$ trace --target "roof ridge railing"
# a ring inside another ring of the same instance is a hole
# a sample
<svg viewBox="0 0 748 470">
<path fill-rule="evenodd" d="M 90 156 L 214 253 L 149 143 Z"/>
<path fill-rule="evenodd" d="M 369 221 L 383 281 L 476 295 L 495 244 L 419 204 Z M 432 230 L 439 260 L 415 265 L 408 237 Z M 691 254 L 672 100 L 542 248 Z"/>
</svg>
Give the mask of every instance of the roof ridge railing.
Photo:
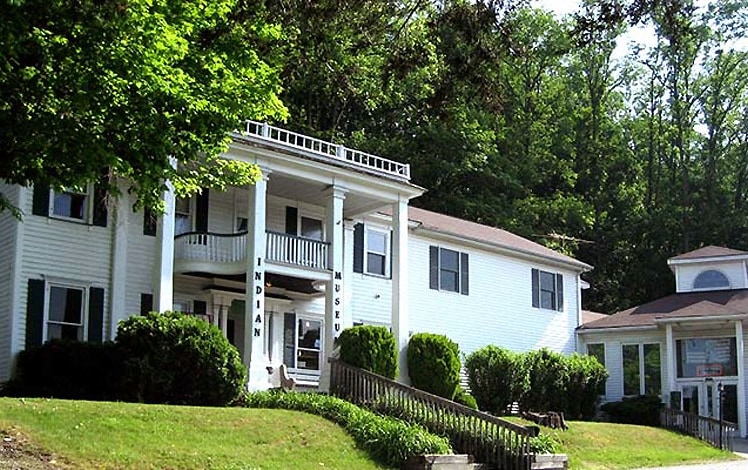
<svg viewBox="0 0 748 470">
<path fill-rule="evenodd" d="M 254 136 L 269 141 L 279 143 L 292 148 L 323 156 L 361 168 L 408 180 L 410 179 L 410 165 L 394 161 L 386 158 L 347 148 L 343 145 L 325 141 L 270 125 L 262 122 L 247 120 L 243 134 Z"/>
</svg>

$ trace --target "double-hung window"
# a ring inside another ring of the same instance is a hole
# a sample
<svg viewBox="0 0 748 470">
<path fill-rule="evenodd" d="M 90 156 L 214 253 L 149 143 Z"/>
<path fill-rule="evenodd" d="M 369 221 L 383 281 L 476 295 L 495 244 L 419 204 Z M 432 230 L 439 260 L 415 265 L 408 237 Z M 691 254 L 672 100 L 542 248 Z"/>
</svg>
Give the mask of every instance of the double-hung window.
<svg viewBox="0 0 748 470">
<path fill-rule="evenodd" d="M 175 235 L 183 234 L 192 231 L 192 223 L 191 212 L 192 206 L 190 198 L 176 198 L 175 203 L 175 213 L 174 217 L 175 221 Z"/>
<path fill-rule="evenodd" d="M 85 222 L 89 222 L 90 205 L 89 188 L 87 187 L 83 190 L 79 190 L 70 188 L 60 192 L 56 191 L 53 192 L 52 215 L 54 216 L 78 220 Z"/>
<path fill-rule="evenodd" d="M 46 340 L 57 339 L 84 340 L 84 322 L 85 314 L 84 310 L 85 302 L 85 290 L 81 288 L 50 285 L 47 309 Z"/>
<path fill-rule="evenodd" d="M 553 273 L 544 271 L 537 269 L 531 269 L 532 285 L 532 305 L 537 308 L 562 311 L 563 309 L 563 275 L 558 273 Z"/>
<path fill-rule="evenodd" d="M 367 227 L 366 234 L 366 273 L 382 276 L 388 276 L 388 261 L 389 233 Z"/>
<path fill-rule="evenodd" d="M 468 254 L 445 248 L 434 246 L 430 246 L 430 283 L 429 287 L 433 289 L 460 293 L 467 296 L 469 292 L 469 258 Z"/>
</svg>

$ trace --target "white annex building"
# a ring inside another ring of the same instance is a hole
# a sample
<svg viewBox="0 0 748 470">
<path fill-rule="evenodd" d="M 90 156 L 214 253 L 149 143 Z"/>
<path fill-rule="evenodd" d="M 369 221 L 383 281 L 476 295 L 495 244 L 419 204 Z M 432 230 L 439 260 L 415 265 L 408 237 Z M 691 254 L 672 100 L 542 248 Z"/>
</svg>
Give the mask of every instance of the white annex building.
<svg viewBox="0 0 748 470">
<path fill-rule="evenodd" d="M 17 352 L 58 337 L 92 341 L 113 340 L 119 320 L 153 310 L 176 310 L 198 315 L 218 326 L 238 349 L 249 369 L 249 388 L 267 388 L 267 366 L 285 364 L 300 383 L 317 387 L 336 336 L 354 324 L 389 325 L 397 339 L 401 353 L 401 379 L 407 380 L 404 351 L 411 333 L 430 332 L 448 335 L 466 354 L 491 343 L 521 351 L 544 347 L 569 354 L 577 349 L 575 330 L 581 323 L 580 275 L 592 267 L 508 232 L 408 206 L 425 190 L 410 183 L 410 166 L 255 122 L 248 122 L 244 133 L 236 133 L 225 157 L 258 164 L 264 177 L 253 186 L 231 188 L 224 192 L 207 190 L 188 200 L 165 193 L 166 214 L 158 219 L 131 209 L 133 201 L 124 197 L 107 207 L 93 185 L 85 192 L 55 192 L 46 188 L 0 185 L 0 191 L 25 212 L 21 223 L 6 211 L 0 214 L 0 381 L 9 378 Z"/>
<path fill-rule="evenodd" d="M 738 424 L 740 435 L 746 437 L 746 404 L 747 384 L 744 321 L 748 320 L 748 252 L 713 246 L 707 246 L 669 259 L 668 264 L 675 275 L 676 293 L 630 309 L 590 321 L 579 328 L 580 350 L 596 356 L 610 372 L 603 401 L 616 401 L 626 396 L 659 395 L 669 407 L 716 418 L 721 414 L 724 419 Z"/>
</svg>

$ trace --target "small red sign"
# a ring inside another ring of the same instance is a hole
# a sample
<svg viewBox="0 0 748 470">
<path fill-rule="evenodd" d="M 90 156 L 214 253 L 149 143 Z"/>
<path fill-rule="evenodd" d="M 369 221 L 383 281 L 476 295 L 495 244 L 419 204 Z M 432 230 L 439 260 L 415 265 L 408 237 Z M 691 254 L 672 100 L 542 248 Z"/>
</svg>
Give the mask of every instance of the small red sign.
<svg viewBox="0 0 748 470">
<path fill-rule="evenodd" d="M 719 376 L 723 376 L 723 368 L 721 364 L 705 364 L 701 365 L 696 365 L 696 375 L 700 377 Z"/>
</svg>

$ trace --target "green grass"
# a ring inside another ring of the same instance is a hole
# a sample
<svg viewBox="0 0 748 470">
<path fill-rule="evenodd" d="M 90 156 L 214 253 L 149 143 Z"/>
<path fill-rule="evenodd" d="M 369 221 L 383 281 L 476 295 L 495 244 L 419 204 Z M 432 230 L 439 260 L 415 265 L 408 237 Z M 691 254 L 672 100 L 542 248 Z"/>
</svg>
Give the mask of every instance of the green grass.
<svg viewBox="0 0 748 470">
<path fill-rule="evenodd" d="M 738 458 L 734 454 L 716 449 L 694 438 L 657 428 L 640 426 L 608 423 L 567 421 L 569 428 L 566 432 L 541 427 L 541 433 L 551 433 L 561 444 L 561 451 L 569 456 L 569 469 L 592 470 L 610 470 L 677 465 L 732 460 Z"/>
<path fill-rule="evenodd" d="M 368 457 L 340 427 L 322 418 L 304 413 L 281 410 L 235 408 L 213 408 L 54 400 L 0 398 L 0 430 L 12 428 L 26 435 L 32 443 L 58 456 L 58 460 L 74 468 L 127 468 L 131 469 L 166 468 L 193 469 L 326 469 L 345 468 L 368 469 L 382 468 Z"/>
</svg>

